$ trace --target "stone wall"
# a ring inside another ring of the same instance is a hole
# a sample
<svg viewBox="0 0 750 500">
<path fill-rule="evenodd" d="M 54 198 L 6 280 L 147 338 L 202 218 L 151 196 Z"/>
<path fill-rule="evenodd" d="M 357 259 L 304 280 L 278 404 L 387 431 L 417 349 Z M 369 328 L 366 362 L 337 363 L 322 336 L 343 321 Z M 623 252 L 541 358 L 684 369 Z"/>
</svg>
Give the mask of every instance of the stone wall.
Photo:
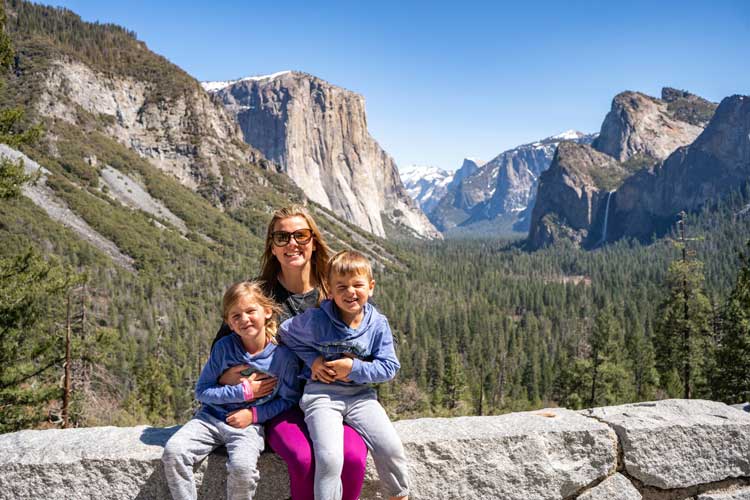
<svg viewBox="0 0 750 500">
<path fill-rule="evenodd" d="M 412 499 L 559 499 L 750 500 L 750 414 L 720 403 L 697 400 L 666 400 L 573 412 L 560 408 L 498 416 L 408 420 L 395 423 L 409 455 L 413 486 Z M 160 499 L 169 498 L 160 464 L 163 445 L 178 427 L 162 429 L 142 426 L 130 428 L 110 427 L 18 432 L 0 436 L 0 499 Z M 288 499 L 286 466 L 273 454 L 265 453 L 260 462 L 261 479 L 257 500 Z M 203 463 L 197 474 L 201 499 L 223 499 L 225 458 L 218 452 Z M 370 462 L 362 499 L 380 499 L 376 475 Z"/>
</svg>

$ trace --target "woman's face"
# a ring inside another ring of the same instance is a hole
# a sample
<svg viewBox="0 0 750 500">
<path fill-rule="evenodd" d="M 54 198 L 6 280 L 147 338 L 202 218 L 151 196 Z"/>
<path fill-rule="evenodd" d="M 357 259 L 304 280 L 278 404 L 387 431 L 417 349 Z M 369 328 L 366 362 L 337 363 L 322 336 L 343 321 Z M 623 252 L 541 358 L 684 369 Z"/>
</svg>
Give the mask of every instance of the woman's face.
<svg viewBox="0 0 750 500">
<path fill-rule="evenodd" d="M 313 251 L 315 250 L 315 241 L 313 237 L 307 243 L 303 244 L 298 243 L 294 237 L 288 237 L 288 243 L 284 246 L 278 246 L 272 242 L 271 247 L 271 251 L 280 263 L 283 274 L 290 272 L 302 272 L 310 269 Z M 288 218 L 277 220 L 272 231 L 277 232 L 293 233 L 300 230 L 310 229 L 304 217 L 300 216 L 293 216 Z"/>
</svg>

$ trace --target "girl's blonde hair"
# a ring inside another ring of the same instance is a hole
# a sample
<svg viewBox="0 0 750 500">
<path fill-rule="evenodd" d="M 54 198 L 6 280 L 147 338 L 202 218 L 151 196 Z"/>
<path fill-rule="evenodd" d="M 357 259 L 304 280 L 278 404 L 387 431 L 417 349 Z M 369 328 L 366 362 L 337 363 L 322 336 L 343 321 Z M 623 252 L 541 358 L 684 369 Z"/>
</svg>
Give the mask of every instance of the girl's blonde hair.
<svg viewBox="0 0 750 500">
<path fill-rule="evenodd" d="M 270 309 L 272 312 L 271 318 L 266 321 L 264 326 L 266 339 L 271 342 L 276 343 L 275 337 L 277 332 L 278 324 L 278 319 L 281 309 L 277 303 L 263 292 L 263 287 L 261 282 L 253 280 L 254 281 L 243 281 L 232 284 L 226 291 L 223 297 L 222 304 L 222 317 L 224 322 L 228 324 L 228 318 L 230 310 L 239 302 L 241 298 L 246 297 L 253 302 L 265 309 Z"/>
<path fill-rule="evenodd" d="M 312 217 L 304 207 L 294 204 L 275 211 L 268 225 L 264 253 L 262 258 L 260 279 L 266 284 L 266 290 L 270 293 L 275 287 L 278 282 L 278 275 L 281 269 L 280 264 L 272 252 L 272 235 L 276 223 L 281 220 L 297 216 L 303 217 L 312 231 L 315 248 L 312 255 L 311 264 L 311 279 L 314 285 L 319 291 L 319 298 L 322 299 L 328 296 L 327 273 L 327 266 L 330 254 L 330 250 Z"/>
</svg>

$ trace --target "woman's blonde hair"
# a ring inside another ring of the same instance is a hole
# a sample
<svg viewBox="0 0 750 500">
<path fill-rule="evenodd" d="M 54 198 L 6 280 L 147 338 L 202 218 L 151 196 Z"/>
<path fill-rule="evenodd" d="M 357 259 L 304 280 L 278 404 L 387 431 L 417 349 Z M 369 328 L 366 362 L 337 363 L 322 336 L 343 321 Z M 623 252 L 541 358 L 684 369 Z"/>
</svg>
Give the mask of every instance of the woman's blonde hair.
<svg viewBox="0 0 750 500">
<path fill-rule="evenodd" d="M 312 255 L 311 264 L 311 279 L 314 285 L 319 291 L 320 300 L 328 296 L 327 273 L 327 266 L 330 254 L 330 250 L 313 218 L 304 207 L 295 204 L 276 210 L 273 215 L 268 225 L 264 253 L 262 258 L 260 279 L 264 281 L 269 292 L 273 290 L 278 282 L 278 274 L 282 270 L 279 262 L 272 252 L 272 235 L 276 223 L 281 220 L 297 216 L 303 217 L 312 231 L 315 248 Z"/>
<path fill-rule="evenodd" d="M 266 339 L 271 342 L 276 343 L 275 338 L 278 326 L 278 319 L 281 309 L 278 304 L 264 293 L 262 283 L 254 280 L 255 281 L 243 281 L 232 284 L 224 294 L 222 302 L 222 318 L 227 325 L 230 311 L 244 296 L 264 309 L 270 309 L 272 312 L 271 318 L 266 321 L 264 326 Z"/>
</svg>

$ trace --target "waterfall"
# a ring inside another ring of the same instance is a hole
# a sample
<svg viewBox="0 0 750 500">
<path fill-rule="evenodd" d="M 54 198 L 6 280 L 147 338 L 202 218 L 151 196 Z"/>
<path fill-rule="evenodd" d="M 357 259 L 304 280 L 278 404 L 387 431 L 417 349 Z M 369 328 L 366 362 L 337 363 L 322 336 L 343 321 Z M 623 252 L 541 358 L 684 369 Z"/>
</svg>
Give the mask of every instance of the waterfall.
<svg viewBox="0 0 750 500">
<path fill-rule="evenodd" d="M 599 246 L 606 244 L 607 231 L 608 215 L 610 203 L 611 196 L 615 191 L 609 191 L 608 194 L 605 211 L 601 238 L 599 242 Z"/>
</svg>

